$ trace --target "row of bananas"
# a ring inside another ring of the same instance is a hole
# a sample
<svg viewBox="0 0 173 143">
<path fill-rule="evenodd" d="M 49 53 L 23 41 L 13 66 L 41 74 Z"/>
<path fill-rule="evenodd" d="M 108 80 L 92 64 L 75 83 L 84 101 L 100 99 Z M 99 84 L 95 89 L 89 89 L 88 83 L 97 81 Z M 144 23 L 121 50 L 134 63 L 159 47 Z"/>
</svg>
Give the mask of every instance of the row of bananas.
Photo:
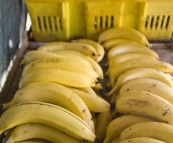
<svg viewBox="0 0 173 143">
<path fill-rule="evenodd" d="M 173 73 L 173 66 L 167 62 L 161 61 L 158 54 L 151 49 L 151 45 L 146 38 L 146 37 L 139 32 L 131 28 L 113 28 L 103 32 L 99 37 L 99 41 L 103 46 L 107 52 L 106 54 L 108 60 L 106 64 L 108 67 L 106 74 L 109 78 L 107 85 L 110 89 L 110 91 L 106 93 L 106 96 L 111 97 L 110 101 L 113 105 L 113 114 L 112 119 L 106 114 L 104 118 L 108 117 L 111 120 L 105 121 L 106 126 L 101 126 L 105 131 L 102 138 L 103 139 L 99 142 L 108 143 L 173 143 L 173 83 L 171 74 Z"/>
<path fill-rule="evenodd" d="M 102 88 L 100 81 L 105 77 L 99 62 L 104 58 L 104 49 L 101 44 L 91 40 L 85 39 L 79 39 L 71 42 L 53 42 L 40 47 L 36 50 L 28 52 L 21 61 L 21 65 L 23 69 L 19 83 L 19 88 L 10 102 L 2 104 L 4 112 L 0 119 L 0 134 L 4 134 L 3 143 L 14 143 L 20 142 L 33 143 L 44 143 L 48 142 L 61 143 L 72 143 L 93 142 L 96 140 L 95 115 L 97 113 L 106 112 L 110 112 L 110 103 L 101 97 L 97 91 L 97 90 Z"/>
</svg>

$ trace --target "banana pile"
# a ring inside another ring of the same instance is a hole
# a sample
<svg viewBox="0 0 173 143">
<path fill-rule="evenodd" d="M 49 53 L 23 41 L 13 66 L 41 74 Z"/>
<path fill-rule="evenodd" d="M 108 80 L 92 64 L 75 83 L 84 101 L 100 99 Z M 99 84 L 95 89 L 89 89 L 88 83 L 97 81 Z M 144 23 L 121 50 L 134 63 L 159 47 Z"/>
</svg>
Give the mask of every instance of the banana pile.
<svg viewBox="0 0 173 143">
<path fill-rule="evenodd" d="M 108 30 L 107 30 L 100 34 L 98 41 L 102 44 L 106 51 L 107 58 L 108 60 L 106 64 L 108 67 L 106 74 L 109 78 L 107 85 L 110 89 L 106 95 L 111 98 L 109 103 L 113 104 L 115 116 L 112 120 L 106 123 L 105 132 L 103 140 L 103 143 L 169 143 L 173 143 L 173 79 L 171 75 L 173 72 L 173 66 L 170 64 L 159 59 L 159 55 L 151 49 L 150 50 L 151 45 L 143 34 L 136 30 L 131 28 L 113 28 Z"/>
<path fill-rule="evenodd" d="M 161 61 L 158 54 L 151 49 L 152 46 L 144 35 L 135 29 L 129 28 L 116 27 L 104 31 L 99 35 L 98 42 L 87 39 L 78 39 L 67 42 L 52 42 L 40 47 L 36 50 L 29 51 L 24 57 L 21 62 L 22 71 L 21 78 L 19 82 L 19 88 L 10 102 L 1 104 L 4 111 L 0 119 L 0 135 L 3 134 L 3 143 L 97 143 L 173 143 L 173 79 L 171 74 L 173 74 L 173 66 L 167 62 Z M 107 69 L 105 73 L 100 63 L 106 57 Z M 109 90 L 102 96 L 99 90 L 109 86 Z M 100 81 L 104 81 L 108 77 L 107 85 L 103 85 Z"/>
<path fill-rule="evenodd" d="M 2 104 L 4 112 L 0 119 L 0 134 L 4 134 L 3 143 L 31 142 L 35 142 L 71 143 L 94 142 L 96 138 L 95 119 L 95 113 L 110 112 L 110 103 L 100 96 L 97 91 L 103 87 L 100 82 L 104 77 L 104 73 L 99 63 L 103 58 L 105 53 L 103 46 L 97 42 L 87 39 L 78 39 L 71 42 L 53 42 L 40 47 L 36 50 L 29 51 L 24 57 L 20 63 L 23 68 L 20 81 L 19 82 L 19 89 L 16 91 L 12 100 L 7 103 Z"/>
</svg>

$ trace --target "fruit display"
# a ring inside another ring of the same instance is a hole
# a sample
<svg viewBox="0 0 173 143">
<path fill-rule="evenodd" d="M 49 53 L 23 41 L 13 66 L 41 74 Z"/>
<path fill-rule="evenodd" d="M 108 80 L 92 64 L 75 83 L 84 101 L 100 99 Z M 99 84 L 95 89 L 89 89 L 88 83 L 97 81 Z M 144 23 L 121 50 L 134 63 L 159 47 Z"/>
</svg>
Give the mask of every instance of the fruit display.
<svg viewBox="0 0 173 143">
<path fill-rule="evenodd" d="M 172 108 L 173 110 L 172 98 L 173 82 L 171 74 L 173 73 L 173 66 L 169 63 L 161 60 L 158 54 L 152 49 L 151 45 L 145 37 L 137 31 L 133 29 L 127 28 L 121 28 L 113 28 L 103 32 L 100 36 L 98 41 L 102 44 L 106 51 L 107 60 L 106 62 L 107 70 L 105 74 L 109 78 L 106 86 L 110 89 L 105 95 L 111 98 L 110 101 L 113 107 L 114 112 L 119 114 L 109 122 L 106 129 L 106 134 L 103 143 L 124 143 L 128 142 L 133 143 L 160 143 L 165 142 L 169 143 L 173 142 L 173 138 L 169 137 L 169 133 L 172 132 L 171 137 L 173 134 L 172 130 L 173 126 L 173 116 Z"/>
<path fill-rule="evenodd" d="M 2 104 L 3 113 L 0 118 L 0 134 L 3 135 L 2 143 L 11 143 L 15 142 L 26 143 L 79 143 L 173 143 L 173 79 L 171 74 L 173 73 L 173 66 L 169 63 L 161 60 L 158 54 L 152 49 L 152 45 L 142 33 L 132 28 L 115 27 L 102 32 L 98 38 L 98 42 L 88 39 L 74 39 L 68 42 L 60 41 L 49 43 L 39 47 L 35 50 L 28 51 L 24 56 L 20 64 L 22 71 L 17 90 L 10 101 Z"/>
<path fill-rule="evenodd" d="M 106 112 L 110 112 L 110 103 L 103 98 L 95 89 L 102 89 L 100 82 L 104 78 L 104 74 L 102 68 L 98 62 L 100 62 L 104 56 L 104 49 L 102 45 L 97 42 L 85 39 L 80 42 L 53 42 L 40 47 L 36 50 L 29 51 L 23 58 L 20 64 L 23 69 L 20 80 L 18 84 L 19 89 L 15 93 L 12 99 L 9 102 L 1 104 L 4 111 L 0 119 L 0 134 L 4 133 L 5 136 L 3 141 L 7 143 L 23 141 L 25 140 L 40 139 L 50 142 L 85 142 L 89 141 L 94 142 L 96 137 L 95 130 L 94 117 L 96 113 Z M 27 131 L 26 136 L 21 135 Z M 56 135 L 56 137 L 52 137 Z"/>
</svg>

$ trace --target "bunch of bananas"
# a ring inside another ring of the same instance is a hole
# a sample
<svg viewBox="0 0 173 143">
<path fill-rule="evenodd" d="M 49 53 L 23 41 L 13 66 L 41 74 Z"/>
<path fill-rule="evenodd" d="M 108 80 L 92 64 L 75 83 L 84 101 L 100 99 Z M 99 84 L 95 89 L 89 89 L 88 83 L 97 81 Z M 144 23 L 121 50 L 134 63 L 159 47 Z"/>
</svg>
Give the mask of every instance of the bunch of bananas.
<svg viewBox="0 0 173 143">
<path fill-rule="evenodd" d="M 151 46 L 145 36 L 138 31 L 134 29 L 130 28 L 112 28 L 101 33 L 98 40 L 103 46 L 107 52 L 107 56 L 108 60 L 107 63 L 108 69 L 106 74 L 109 78 L 107 85 L 111 89 L 106 95 L 112 98 L 109 102 L 113 103 L 115 113 L 118 113 L 118 116 L 117 116 L 107 123 L 106 131 L 105 136 L 103 143 L 163 143 L 173 143 L 173 83 L 171 74 L 173 73 L 173 66 L 167 62 L 161 61 L 157 53 L 153 51 L 150 47 Z"/>
<path fill-rule="evenodd" d="M 16 142 L 25 143 L 48 143 L 52 142 L 59 143 L 136 143 L 173 143 L 173 83 L 171 74 L 173 73 L 173 66 L 167 62 L 161 61 L 158 54 L 151 49 L 151 45 L 145 36 L 138 31 L 132 28 L 115 27 L 102 32 L 98 38 L 98 42 L 87 39 L 79 39 L 68 42 L 53 42 L 40 47 L 36 50 L 30 51 L 26 54 L 21 62 L 23 69 L 19 84 L 19 88 L 14 95 L 13 99 L 7 103 L 2 104 L 4 111 L 0 119 L 0 133 L 4 135 L 3 143 L 10 143 Z M 107 85 L 110 90 L 104 97 L 100 96 L 98 90 L 102 88 L 100 81 L 104 79 L 106 75 L 109 79 Z M 100 64 L 106 54 L 107 70 L 105 74 Z"/>
<path fill-rule="evenodd" d="M 110 104 L 103 98 L 99 94 L 96 90 L 102 88 L 101 84 L 99 83 L 104 77 L 103 71 L 99 63 L 104 57 L 104 48 L 97 42 L 87 39 L 79 39 L 71 42 L 55 42 L 47 44 L 33 51 L 29 51 L 24 57 L 20 64 L 23 68 L 21 78 L 19 82 L 19 88 L 14 95 L 13 99 L 7 103 L 2 104 L 4 111 L 0 119 L 0 134 L 4 134 L 5 136 L 3 140 L 4 143 L 25 142 L 36 142 L 73 143 L 92 142 L 96 139 L 95 130 L 95 124 L 94 122 L 96 113 L 106 112 L 110 112 Z"/>
</svg>

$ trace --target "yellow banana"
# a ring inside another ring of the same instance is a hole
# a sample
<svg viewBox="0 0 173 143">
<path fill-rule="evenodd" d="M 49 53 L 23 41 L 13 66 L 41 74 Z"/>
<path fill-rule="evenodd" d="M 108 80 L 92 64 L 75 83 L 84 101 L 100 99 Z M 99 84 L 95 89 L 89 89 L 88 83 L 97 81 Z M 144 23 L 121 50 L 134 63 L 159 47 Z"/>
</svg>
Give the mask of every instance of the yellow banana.
<svg viewBox="0 0 173 143">
<path fill-rule="evenodd" d="M 95 132 L 94 124 L 92 118 L 91 114 L 88 108 L 81 98 L 76 94 L 70 90 L 66 87 L 59 84 L 48 82 L 35 82 L 37 83 L 32 83 L 17 91 L 14 96 L 12 100 L 7 103 L 2 104 L 3 109 L 6 110 L 12 106 L 17 104 L 20 103 L 30 101 L 40 101 L 50 103 L 61 106 L 62 107 L 70 111 L 82 119 L 89 125 L 93 132 Z"/>
<path fill-rule="evenodd" d="M 111 121 L 108 125 L 106 131 L 106 137 L 103 142 L 104 143 L 108 143 L 115 138 L 119 137 L 122 131 L 128 127 L 132 125 L 137 123 L 144 122 L 154 121 L 154 119 L 147 117 L 143 116 L 131 115 L 124 115 L 119 117 L 118 117 Z"/>
<path fill-rule="evenodd" d="M 99 35 L 98 40 L 99 43 L 102 43 L 110 39 L 115 38 L 122 38 L 129 39 L 145 46 L 149 46 L 149 43 L 147 39 L 142 33 L 137 30 L 133 28 L 117 27 L 113 27 L 115 28 L 111 28 L 106 30 Z"/>
<path fill-rule="evenodd" d="M 92 46 L 88 44 L 82 43 L 78 43 L 72 42 L 74 43 L 66 42 L 52 42 L 50 43 L 49 43 L 45 45 L 38 48 L 39 51 L 50 52 L 61 50 L 72 50 L 80 52 L 91 57 L 95 59 L 96 53 L 96 51 L 93 46 Z"/>
<path fill-rule="evenodd" d="M 157 120 L 160 121 L 168 123 L 173 125 L 173 105 L 168 102 L 168 101 L 161 97 L 152 93 L 144 91 L 138 91 L 138 94 L 128 95 L 130 96 L 125 96 L 117 100 L 116 105 L 116 110 L 121 113 L 126 114 L 133 114 L 146 116 Z M 130 93 L 129 91 L 128 93 Z"/>
<path fill-rule="evenodd" d="M 147 91 L 155 94 L 163 98 L 169 102 L 173 105 L 173 89 L 164 83 L 158 80 L 153 79 L 149 78 L 138 78 L 140 79 L 135 79 L 128 82 L 122 86 L 119 92 L 119 97 L 120 99 L 122 94 L 123 95 L 127 92 L 129 92 L 135 90 L 139 91 L 139 90 L 143 91 Z"/>
<path fill-rule="evenodd" d="M 115 138 L 108 143 L 119 143 L 119 137 L 117 137 Z"/>
<path fill-rule="evenodd" d="M 36 139 L 31 139 L 27 140 L 18 142 L 15 143 L 52 143 L 48 141 L 47 140 L 37 139 Z"/>
<path fill-rule="evenodd" d="M 69 135 L 64 133 L 64 132 L 48 125 L 41 124 L 37 123 L 27 123 L 19 125 L 12 131 L 12 132 L 6 142 L 7 143 L 11 143 L 23 141 L 30 139 L 34 139 L 37 138 L 45 140 L 52 142 L 58 143 L 58 142 L 75 143 L 81 143 L 81 140 L 80 140 Z"/>
<path fill-rule="evenodd" d="M 163 82 L 168 85 L 168 86 L 173 87 L 173 82 L 171 78 L 166 74 L 161 71 L 155 70 L 157 69 L 149 68 L 144 68 L 140 67 L 142 68 L 136 68 L 128 70 L 123 73 L 118 77 L 116 82 L 114 86 L 106 95 L 109 96 L 111 95 L 118 89 L 126 83 L 131 80 L 139 78 L 150 78 L 158 80 Z"/>
<path fill-rule="evenodd" d="M 32 71 L 40 69 L 60 69 L 67 70 L 79 73 L 84 74 L 92 78 L 97 80 L 98 76 L 99 77 L 96 71 L 90 66 L 84 64 L 83 62 L 68 58 L 69 59 L 65 58 L 67 59 L 60 59 L 52 58 L 50 59 L 43 59 L 37 60 L 29 64 L 25 67 L 24 68 L 22 72 L 22 77 L 24 77 L 24 76 Z"/>
<path fill-rule="evenodd" d="M 94 126 L 96 129 L 96 113 L 91 111 L 90 114 L 91 112 L 93 123 L 94 121 Z"/>
<path fill-rule="evenodd" d="M 95 60 L 90 57 L 83 54 L 79 52 L 70 50 L 62 50 L 60 51 L 55 51 L 52 53 L 57 54 L 63 56 L 67 58 L 74 58 L 78 60 L 82 59 L 80 58 L 84 59 L 90 63 L 94 70 L 98 73 L 99 77 L 99 78 L 103 79 L 104 78 L 103 71 L 101 67 Z"/>
<path fill-rule="evenodd" d="M 118 143 L 130 143 L 128 142 L 133 143 L 167 143 L 165 142 L 157 139 L 146 137 L 135 137 L 137 138 L 133 138 L 121 141 Z"/>
<path fill-rule="evenodd" d="M 65 57 L 61 55 L 56 54 L 47 52 L 39 51 L 35 50 L 37 51 L 30 51 L 24 55 L 24 57 L 21 62 L 20 65 L 24 66 L 36 60 L 41 59 L 51 58 L 64 59 Z"/>
<path fill-rule="evenodd" d="M 145 59 L 150 58 L 155 58 L 151 56 L 145 54 L 137 53 L 133 52 L 135 53 L 126 53 L 118 55 L 110 59 L 109 64 L 108 62 L 109 67 L 111 67 L 116 64 L 118 64 L 125 61 L 132 59 L 139 58 L 147 58 Z"/>
<path fill-rule="evenodd" d="M 11 107 L 3 113 L 0 119 L 0 134 L 1 134 L 6 130 L 22 124 L 31 122 L 32 123 L 38 123 L 48 125 L 55 128 L 60 130 L 76 138 L 81 139 L 92 141 L 96 140 L 95 139 L 95 135 L 91 130 L 87 123 L 77 116 L 71 112 L 59 106 L 48 103 L 42 102 L 38 102 L 34 101 L 36 102 L 30 102 L 20 103 Z"/>
<path fill-rule="evenodd" d="M 152 94 L 154 96 L 158 95 L 156 96 L 158 96 L 158 98 L 166 100 L 164 101 L 168 103 L 166 104 L 173 105 L 171 103 L 164 98 L 163 97 L 149 91 L 139 90 L 132 90 L 130 91 L 122 93 L 124 94 L 120 94 L 116 97 L 116 101 L 120 100 L 119 99 L 124 97 L 127 96 L 135 95 L 138 96 L 138 94 L 141 94 L 141 96 L 146 96 L 144 95 L 149 93 L 148 92 Z"/>
<path fill-rule="evenodd" d="M 79 96 L 85 103 L 89 109 L 90 111 L 95 112 L 103 112 L 110 111 L 110 104 L 104 99 L 98 96 L 97 96 L 90 94 L 87 93 L 75 88 L 70 88 L 69 86 L 70 91 L 71 90 Z"/>
<path fill-rule="evenodd" d="M 108 112 L 101 112 L 96 118 L 96 130 L 95 132 L 96 136 L 96 140 L 98 143 L 102 143 L 102 142 L 106 135 L 106 130 L 107 126 L 110 122 L 112 120 L 112 116 L 111 111 L 106 111 Z"/>
<path fill-rule="evenodd" d="M 157 60 L 158 59 L 150 58 L 148 56 L 147 60 L 145 57 L 141 57 L 139 58 L 131 59 L 120 63 L 118 64 L 113 65 L 115 66 L 110 67 L 109 72 L 109 74 L 108 72 L 110 79 L 112 87 L 113 86 L 116 80 L 119 76 L 122 73 L 130 69 L 141 67 L 151 68 L 161 71 L 165 73 L 173 73 L 173 66 L 170 64 L 169 63 Z"/>
<path fill-rule="evenodd" d="M 72 42 L 81 43 L 89 44 L 90 45 L 94 47 L 96 51 L 96 54 L 95 59 L 98 63 L 99 62 L 103 59 L 105 52 L 103 46 L 97 42 L 89 39 L 78 39 L 76 40 L 72 40 Z"/>
<path fill-rule="evenodd" d="M 158 54 L 154 51 L 144 46 L 141 46 L 133 44 L 120 44 L 118 45 L 117 45 L 113 47 L 111 47 L 113 48 L 109 50 L 107 56 L 108 56 L 108 60 L 109 60 L 114 57 L 121 54 L 126 53 L 138 53 L 145 54 L 147 55 L 158 59 L 159 58 Z"/>
<path fill-rule="evenodd" d="M 138 44 L 139 45 L 138 43 L 129 39 L 121 38 L 114 38 L 110 39 L 106 41 L 103 43 L 103 47 L 104 47 L 106 51 L 108 51 L 113 47 L 116 45 L 121 44 L 128 43 L 132 44 L 130 43 L 134 44 Z"/>
<path fill-rule="evenodd" d="M 29 73 L 24 77 L 20 80 L 19 84 L 19 88 L 22 88 L 27 85 L 31 83 L 38 82 L 53 82 L 67 86 L 78 87 L 91 87 L 95 85 L 96 81 L 96 80 L 91 78 L 88 76 L 83 74 L 70 71 L 61 69 L 37 69 L 39 70 L 35 70 Z"/>
<path fill-rule="evenodd" d="M 92 95 L 93 96 L 97 96 L 96 92 L 92 89 L 94 88 L 88 87 L 84 88 L 78 88 L 78 90 L 80 90 Z"/>
<path fill-rule="evenodd" d="M 144 122 L 142 123 L 138 123 L 131 126 L 127 128 L 121 133 L 120 137 L 120 141 L 127 139 L 129 139 L 137 137 L 148 137 L 163 141 L 167 143 L 172 143 L 173 141 L 173 125 L 167 124 L 168 123 L 154 122 Z"/>
</svg>

